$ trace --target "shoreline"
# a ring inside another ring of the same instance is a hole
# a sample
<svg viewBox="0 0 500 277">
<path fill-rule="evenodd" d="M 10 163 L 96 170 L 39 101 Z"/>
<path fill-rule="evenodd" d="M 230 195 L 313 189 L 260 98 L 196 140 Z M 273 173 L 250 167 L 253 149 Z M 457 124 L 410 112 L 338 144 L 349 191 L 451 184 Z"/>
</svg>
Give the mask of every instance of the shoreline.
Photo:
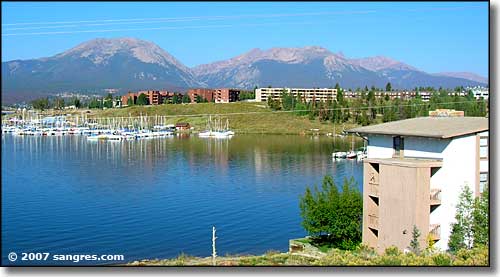
<svg viewBox="0 0 500 277">
<path fill-rule="evenodd" d="M 164 124 L 173 124 L 181 122 L 187 122 L 192 126 L 194 131 L 198 132 L 206 129 L 207 119 L 209 115 L 216 115 L 221 118 L 228 119 L 230 129 L 240 134 L 261 134 L 284 135 L 317 135 L 324 136 L 329 134 L 334 138 L 333 134 L 341 134 L 343 130 L 356 127 L 359 125 L 351 123 L 335 124 L 329 121 L 321 122 L 316 118 L 311 120 L 306 116 L 294 114 L 290 112 L 283 113 L 271 111 L 265 103 L 241 102 L 235 102 L 233 103 L 199 103 L 183 105 L 184 104 L 166 104 L 150 106 L 134 106 L 118 108 L 113 108 L 101 110 L 91 109 L 65 110 L 48 110 L 40 113 L 41 116 L 70 115 L 75 117 L 91 119 L 100 118 L 113 119 L 146 116 L 153 118 L 157 116 L 163 118 Z M 3 115 L 1 120 L 4 120 L 19 114 L 9 114 L 8 116 Z"/>
</svg>

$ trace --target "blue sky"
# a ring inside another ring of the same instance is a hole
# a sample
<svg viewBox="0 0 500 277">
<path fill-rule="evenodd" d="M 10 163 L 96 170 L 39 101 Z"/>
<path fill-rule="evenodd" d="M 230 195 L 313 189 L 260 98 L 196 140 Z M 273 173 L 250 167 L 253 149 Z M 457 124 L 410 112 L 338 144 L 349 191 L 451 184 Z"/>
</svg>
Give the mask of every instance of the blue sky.
<svg viewBox="0 0 500 277">
<path fill-rule="evenodd" d="M 334 52 L 342 51 L 347 57 L 354 58 L 382 55 L 402 61 L 427 72 L 460 71 L 474 72 L 486 77 L 488 73 L 488 2 L 460 2 L 452 3 L 428 2 L 388 3 L 344 2 L 256 2 L 248 3 L 226 2 L 191 3 L 171 2 L 110 2 L 106 3 L 92 2 L 36 2 L 30 3 L 2 2 L 2 61 L 52 56 L 85 41 L 98 37 L 134 37 L 154 42 L 188 66 L 193 66 L 233 57 L 255 48 L 322 46 Z M 96 32 L 103 30 L 115 30 L 107 32 Z"/>
</svg>

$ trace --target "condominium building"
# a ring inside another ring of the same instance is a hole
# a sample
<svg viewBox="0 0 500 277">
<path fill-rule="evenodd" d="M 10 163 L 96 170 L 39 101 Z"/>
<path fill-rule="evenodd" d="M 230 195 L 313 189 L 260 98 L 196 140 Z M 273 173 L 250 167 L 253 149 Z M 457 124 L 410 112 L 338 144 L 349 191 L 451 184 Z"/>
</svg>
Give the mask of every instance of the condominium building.
<svg viewBox="0 0 500 277">
<path fill-rule="evenodd" d="M 489 88 L 483 87 L 472 87 L 474 88 L 469 88 L 471 89 L 473 93 L 475 98 L 478 99 L 484 98 L 482 99 L 487 100 L 489 99 Z"/>
<path fill-rule="evenodd" d="M 259 102 L 263 102 L 267 101 L 269 97 L 275 100 L 281 99 L 281 96 L 283 92 L 290 94 L 294 97 L 296 97 L 299 95 L 307 102 L 314 101 L 318 101 L 335 100 L 337 95 L 337 89 L 321 88 L 259 88 L 255 90 L 255 100 Z"/>
<path fill-rule="evenodd" d="M 215 89 L 214 96 L 215 102 L 218 103 L 224 103 L 235 102 L 239 100 L 239 98 L 240 90 L 234 89 L 223 88 L 221 89 Z"/>
<path fill-rule="evenodd" d="M 363 202 L 363 243 L 374 248 L 379 252 L 383 252 L 387 247 L 396 246 L 402 250 L 407 249 L 412 239 L 413 226 L 417 227 L 421 234 L 419 242 L 422 248 L 426 247 L 430 238 L 438 249 L 446 250 L 454 219 L 459 196 L 464 186 L 468 186 L 475 196 L 480 196 L 488 180 L 488 119 L 476 117 L 422 117 L 351 129 L 347 132 L 356 134 L 367 140 L 367 157 L 364 161 Z"/>
<path fill-rule="evenodd" d="M 197 97 L 200 97 L 207 100 L 208 102 L 212 102 L 214 98 L 213 95 L 214 97 L 215 90 L 213 89 L 199 88 L 195 88 L 197 89 L 189 89 L 188 92 L 188 96 L 189 96 L 192 103 L 195 103 L 197 99 Z"/>
<path fill-rule="evenodd" d="M 127 94 L 122 96 L 121 99 L 122 106 L 124 106 L 128 105 L 128 100 L 131 99 L 134 104 L 137 102 L 137 98 L 142 94 L 146 96 L 149 105 L 157 105 L 167 103 L 171 103 L 173 96 L 177 94 L 173 92 L 154 90 L 142 90 L 144 91 L 139 91 L 134 93 L 132 92 L 127 93 Z M 178 94 L 180 97 L 182 97 L 182 95 Z"/>
</svg>

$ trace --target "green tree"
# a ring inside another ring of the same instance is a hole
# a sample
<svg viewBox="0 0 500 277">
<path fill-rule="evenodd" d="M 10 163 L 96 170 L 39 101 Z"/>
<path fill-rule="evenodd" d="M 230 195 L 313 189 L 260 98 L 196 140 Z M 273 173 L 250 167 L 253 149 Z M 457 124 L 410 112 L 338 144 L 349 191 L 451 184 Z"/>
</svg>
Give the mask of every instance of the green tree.
<svg viewBox="0 0 500 277">
<path fill-rule="evenodd" d="M 452 224 L 452 231 L 449 238 L 448 245 L 450 251 L 455 252 L 461 249 L 471 249 L 473 241 L 473 225 L 474 221 L 473 217 L 474 201 L 470 188 L 466 185 L 465 185 L 462 190 L 461 194 L 459 196 L 459 201 L 456 208 L 455 223 Z"/>
<path fill-rule="evenodd" d="M 182 103 L 190 103 L 191 101 L 188 95 L 186 94 L 184 94 L 182 98 Z"/>
<path fill-rule="evenodd" d="M 75 99 L 74 97 L 72 103 L 76 108 L 80 108 L 81 107 L 81 103 L 80 98 L 79 100 L 76 96 Z"/>
<path fill-rule="evenodd" d="M 102 109 L 102 100 L 94 98 L 89 102 L 88 107 L 91 109 Z"/>
<path fill-rule="evenodd" d="M 488 188 L 486 185 L 481 196 L 476 198 L 474 204 L 473 219 L 474 217 L 472 229 L 474 240 L 474 248 L 478 245 L 482 245 L 487 246 L 489 245 L 489 220 L 488 216 L 489 208 L 489 195 Z"/>
<path fill-rule="evenodd" d="M 138 97 L 136 103 L 138 105 L 146 105 L 148 104 L 148 100 L 145 94 L 141 93 Z"/>
<path fill-rule="evenodd" d="M 49 101 L 48 97 L 44 98 L 40 98 L 32 101 L 32 103 L 31 103 L 34 109 L 37 109 L 43 111 L 49 108 Z"/>
<path fill-rule="evenodd" d="M 392 91 L 392 87 L 390 82 L 389 81 L 386 85 L 386 91 Z"/>
<path fill-rule="evenodd" d="M 134 105 L 134 102 L 132 97 L 128 97 L 127 101 L 127 105 L 130 106 Z"/>
<path fill-rule="evenodd" d="M 320 191 L 316 185 L 313 190 L 306 188 L 306 192 L 300 199 L 299 207 L 301 211 L 302 225 L 307 232 L 316 237 L 325 237 L 332 246 L 343 249 L 354 249 L 361 241 L 362 199 L 361 193 L 354 185 L 354 179 L 345 180 L 340 192 L 331 176 L 326 175 L 323 180 Z"/>
<path fill-rule="evenodd" d="M 417 255 L 420 255 L 420 247 L 419 238 L 421 234 L 416 225 L 413 226 L 412 235 L 412 239 L 410 242 L 410 250 Z"/>
<path fill-rule="evenodd" d="M 107 93 L 109 94 L 104 98 L 103 105 L 104 107 L 108 108 L 112 108 L 113 104 L 113 98 L 111 93 Z"/>
<path fill-rule="evenodd" d="M 172 98 L 172 102 L 173 104 L 177 104 L 178 102 L 178 97 L 175 93 Z"/>
<path fill-rule="evenodd" d="M 59 109 L 60 110 L 64 108 L 65 104 L 65 102 L 63 98 L 59 97 L 58 97 L 54 99 L 54 107 L 55 109 Z"/>
<path fill-rule="evenodd" d="M 281 94 L 281 103 L 283 110 L 292 110 L 294 107 L 294 100 L 292 95 L 290 94 L 292 93 L 288 93 L 286 89 L 283 89 L 282 93 Z"/>
</svg>

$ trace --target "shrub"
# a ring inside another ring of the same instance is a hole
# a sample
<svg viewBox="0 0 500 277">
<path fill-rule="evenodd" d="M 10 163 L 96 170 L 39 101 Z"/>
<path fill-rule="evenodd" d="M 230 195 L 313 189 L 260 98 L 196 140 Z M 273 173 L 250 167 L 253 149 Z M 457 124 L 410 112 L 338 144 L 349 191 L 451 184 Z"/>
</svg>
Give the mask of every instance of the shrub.
<svg viewBox="0 0 500 277">
<path fill-rule="evenodd" d="M 302 225 L 307 232 L 313 236 L 317 245 L 326 245 L 343 249 L 355 249 L 361 241 L 362 198 L 361 194 L 354 185 L 354 179 L 345 180 L 340 192 L 331 176 L 326 175 L 323 180 L 322 186 L 320 191 L 316 185 L 313 190 L 307 188 L 305 193 L 300 199 L 300 204 L 301 215 L 303 219 Z"/>
</svg>

